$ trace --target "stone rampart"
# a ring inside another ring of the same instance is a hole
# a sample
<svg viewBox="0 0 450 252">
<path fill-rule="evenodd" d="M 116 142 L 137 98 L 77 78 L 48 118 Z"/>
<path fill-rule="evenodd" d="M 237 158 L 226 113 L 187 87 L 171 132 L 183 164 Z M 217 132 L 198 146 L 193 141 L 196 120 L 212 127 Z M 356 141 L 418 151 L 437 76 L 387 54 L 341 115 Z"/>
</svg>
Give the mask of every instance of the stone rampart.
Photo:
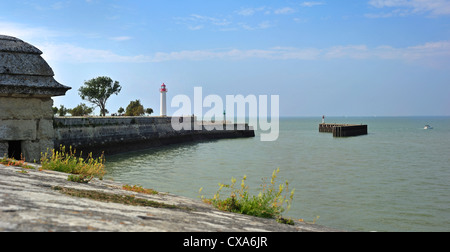
<svg viewBox="0 0 450 252">
<path fill-rule="evenodd" d="M 173 117 L 62 117 L 54 119 L 53 125 L 55 129 L 55 138 L 54 145 L 56 149 L 61 145 L 68 147 L 71 146 L 76 149 L 85 153 L 93 152 L 94 156 L 102 153 L 111 154 L 176 143 L 203 140 L 228 138 L 255 137 L 254 130 L 246 124 L 242 125 L 235 124 L 232 130 L 221 130 L 221 128 L 226 128 L 227 125 L 217 124 L 219 129 L 212 129 L 210 124 L 203 126 L 190 117 L 191 129 L 174 130 L 171 123 Z M 183 120 L 186 122 L 186 118 L 174 118 L 178 121 Z"/>
</svg>

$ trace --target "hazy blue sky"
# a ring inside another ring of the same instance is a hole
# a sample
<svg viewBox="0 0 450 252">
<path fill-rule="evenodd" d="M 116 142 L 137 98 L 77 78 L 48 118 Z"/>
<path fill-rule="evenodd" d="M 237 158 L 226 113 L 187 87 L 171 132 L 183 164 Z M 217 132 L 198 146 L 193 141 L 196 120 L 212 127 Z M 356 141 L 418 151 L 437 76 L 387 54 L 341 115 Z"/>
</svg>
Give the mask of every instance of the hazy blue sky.
<svg viewBox="0 0 450 252">
<path fill-rule="evenodd" d="M 168 100 L 179 93 L 193 97 L 193 87 L 203 86 L 203 94 L 232 95 L 280 95 L 280 116 L 364 116 L 450 115 L 450 0 L 325 0 L 321 1 L 267 0 L 65 0 L 18 0 L 0 2 L 0 34 L 16 36 L 40 48 L 61 83 L 73 87 L 66 96 L 55 98 L 55 105 L 75 106 L 82 102 L 77 91 L 84 81 L 99 76 L 108 76 L 120 82 L 124 89 L 120 94 L 111 98 L 107 106 L 110 112 L 116 112 L 120 106 L 126 107 L 131 100 L 140 99 L 145 107 L 151 107 L 159 114 L 159 87 L 164 81 L 169 87 Z M 169 107 L 169 114 L 177 109 Z"/>
</svg>

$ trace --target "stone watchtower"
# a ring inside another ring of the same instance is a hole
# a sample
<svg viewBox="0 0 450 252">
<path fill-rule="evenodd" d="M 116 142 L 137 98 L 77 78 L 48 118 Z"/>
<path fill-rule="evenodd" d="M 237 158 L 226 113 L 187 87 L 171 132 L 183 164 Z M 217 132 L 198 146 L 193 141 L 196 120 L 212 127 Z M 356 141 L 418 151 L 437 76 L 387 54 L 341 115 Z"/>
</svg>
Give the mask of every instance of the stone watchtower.
<svg viewBox="0 0 450 252">
<path fill-rule="evenodd" d="M 41 153 L 54 148 L 53 112 L 52 111 L 53 101 L 50 97 L 64 95 L 71 88 L 62 85 L 53 78 L 54 74 L 53 70 L 41 56 L 42 52 L 35 47 L 19 39 L 8 36 L 0 35 L 0 158 L 4 156 L 18 159 L 22 155 L 28 162 L 39 161 Z"/>
</svg>

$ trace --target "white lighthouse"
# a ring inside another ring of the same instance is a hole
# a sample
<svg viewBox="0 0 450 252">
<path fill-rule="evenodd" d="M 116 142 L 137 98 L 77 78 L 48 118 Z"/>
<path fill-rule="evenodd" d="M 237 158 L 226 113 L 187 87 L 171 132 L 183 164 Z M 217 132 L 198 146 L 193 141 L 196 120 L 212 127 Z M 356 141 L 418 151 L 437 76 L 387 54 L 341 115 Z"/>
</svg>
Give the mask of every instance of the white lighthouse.
<svg viewBox="0 0 450 252">
<path fill-rule="evenodd" d="M 166 99 L 166 94 L 168 91 L 165 84 L 163 83 L 161 86 L 160 90 L 161 96 L 160 100 L 161 104 L 160 105 L 160 116 L 164 117 L 167 116 Z"/>
</svg>

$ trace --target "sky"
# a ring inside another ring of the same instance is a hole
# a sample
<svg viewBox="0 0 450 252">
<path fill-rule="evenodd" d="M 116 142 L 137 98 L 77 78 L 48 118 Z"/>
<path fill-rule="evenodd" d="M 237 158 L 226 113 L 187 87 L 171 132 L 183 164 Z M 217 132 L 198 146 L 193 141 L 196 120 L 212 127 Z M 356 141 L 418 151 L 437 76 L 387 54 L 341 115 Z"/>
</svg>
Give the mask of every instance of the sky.
<svg viewBox="0 0 450 252">
<path fill-rule="evenodd" d="M 54 98 L 54 106 L 72 108 L 81 103 L 90 104 L 79 97 L 78 90 L 86 81 L 99 76 L 107 76 L 121 83 L 122 92 L 108 100 L 107 108 L 111 114 L 138 98 L 145 107 L 154 109 L 155 115 L 159 115 L 159 87 L 164 82 L 169 90 L 167 95 L 169 115 L 178 109 L 170 106 L 171 99 L 177 95 L 186 95 L 193 98 L 194 87 L 202 87 L 203 95 L 219 95 L 225 101 L 225 95 L 279 95 L 279 116 L 450 116 L 450 0 L 325 0 L 321 1 L 269 0 L 72 0 L 17 0 L 0 2 L 0 34 L 17 37 L 39 48 L 54 71 L 56 81 L 72 88 L 65 96 Z"/>
</svg>

